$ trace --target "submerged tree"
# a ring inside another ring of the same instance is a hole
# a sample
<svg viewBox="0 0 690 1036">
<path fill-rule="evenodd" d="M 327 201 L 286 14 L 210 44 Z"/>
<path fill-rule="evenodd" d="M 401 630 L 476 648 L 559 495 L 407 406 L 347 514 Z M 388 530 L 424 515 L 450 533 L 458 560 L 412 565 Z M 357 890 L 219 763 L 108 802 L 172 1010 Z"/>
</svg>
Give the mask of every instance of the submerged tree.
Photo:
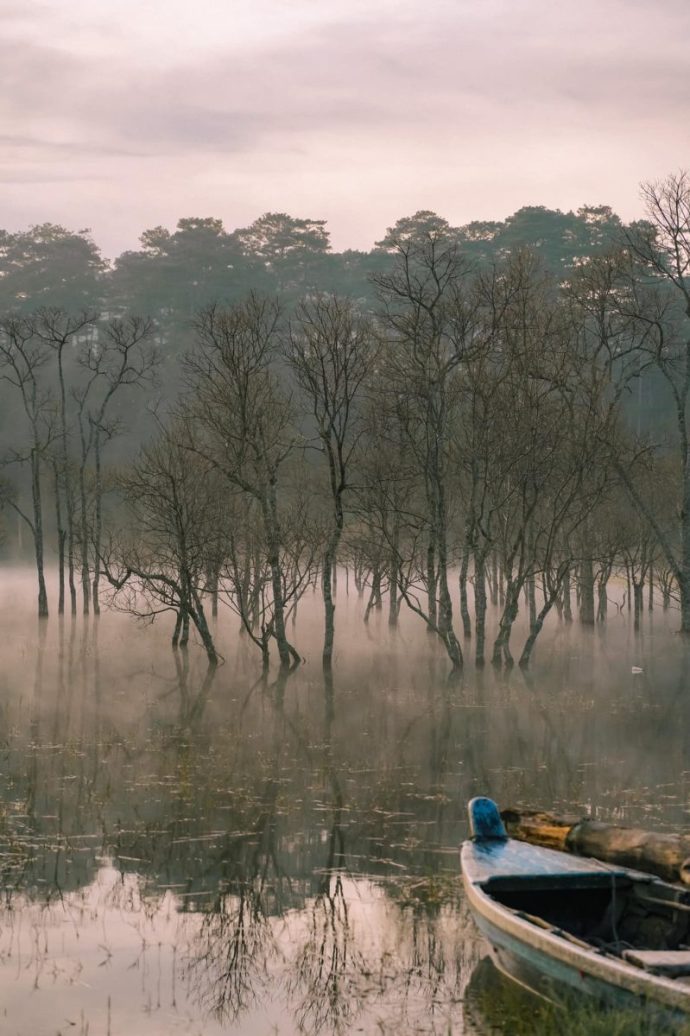
<svg viewBox="0 0 690 1036">
<path fill-rule="evenodd" d="M 231 493 L 227 504 L 226 536 L 222 544 L 219 593 L 241 620 L 241 629 L 261 651 L 263 671 L 267 671 L 270 664 L 270 643 L 275 637 L 275 602 L 272 590 L 272 573 L 263 536 L 263 528 L 256 500 L 246 494 Z M 296 497 L 288 504 L 284 504 L 281 510 L 281 541 L 280 562 L 282 593 L 280 601 L 283 607 L 285 620 L 292 616 L 294 621 L 299 601 L 315 577 L 324 537 L 311 518 L 308 505 L 303 498 Z"/>
<path fill-rule="evenodd" d="M 45 371 L 50 359 L 49 349 L 36 332 L 35 322 L 30 318 L 10 317 L 0 321 L 0 379 L 12 388 L 19 402 L 19 412 L 26 429 L 26 440 L 13 448 L 4 461 L 28 466 L 30 471 L 31 501 L 31 513 L 27 514 L 17 501 L 13 493 L 6 491 L 3 498 L 28 526 L 32 534 L 38 583 L 38 615 L 42 618 L 48 617 L 49 611 L 45 577 L 44 546 L 44 524 L 42 467 L 56 435 L 54 398 L 45 378 Z"/>
<path fill-rule="evenodd" d="M 61 615 L 64 611 L 64 563 L 66 559 L 71 613 L 75 616 L 77 609 L 77 596 L 75 580 L 75 564 L 77 537 L 77 489 L 75 485 L 72 443 L 76 433 L 72 422 L 74 401 L 70 391 L 74 389 L 75 359 L 79 354 L 84 337 L 89 341 L 93 335 L 98 315 L 85 311 L 75 316 L 62 309 L 43 309 L 37 314 L 35 324 L 37 337 L 52 351 L 57 370 L 58 408 L 58 430 L 59 445 L 54 463 L 55 483 L 55 500 L 57 512 L 57 528 L 59 544 L 59 597 L 58 610 Z M 64 517 L 67 527 L 63 529 L 63 510 L 60 503 L 61 494 L 64 498 Z"/>
<path fill-rule="evenodd" d="M 282 390 L 272 365 L 279 347 L 280 309 L 277 303 L 251 295 L 244 302 L 228 309 L 213 307 L 203 312 L 197 322 L 198 349 L 187 357 L 186 368 L 190 390 L 181 415 L 188 451 L 203 457 L 210 468 L 221 474 L 230 489 L 244 493 L 256 501 L 262 528 L 262 541 L 271 575 L 271 589 L 273 601 L 273 631 L 282 667 L 287 667 L 301 660 L 286 634 L 286 599 L 281 555 L 285 543 L 281 511 L 286 487 L 280 483 L 287 462 L 296 449 L 292 402 Z"/>
<path fill-rule="evenodd" d="M 413 238 L 399 240 L 393 272 L 376 278 L 385 309 L 385 321 L 390 335 L 385 361 L 391 391 L 404 398 L 404 414 L 401 426 L 406 448 L 414 458 L 423 481 L 427 541 L 425 577 L 428 606 L 425 610 L 405 591 L 405 600 L 442 640 L 455 671 L 463 667 L 463 654 L 453 626 L 453 609 L 449 582 L 450 554 L 449 531 L 449 450 L 456 406 L 458 366 L 471 354 L 475 331 L 475 299 L 468 287 L 468 268 L 441 231 L 431 231 L 420 244 Z"/>
<path fill-rule="evenodd" d="M 79 445 L 78 480 L 80 503 L 81 543 L 81 576 L 84 614 L 88 614 L 91 597 L 94 613 L 99 614 L 99 564 L 102 530 L 102 500 L 103 496 L 102 459 L 104 444 L 112 439 L 121 427 L 121 421 L 110 416 L 117 397 L 127 388 L 142 388 L 151 382 L 157 366 L 157 355 L 152 343 L 153 323 L 135 316 L 122 319 L 112 319 L 99 328 L 95 339 L 86 343 L 78 359 L 84 376 L 73 391 L 77 415 L 77 430 Z M 93 521 L 89 522 L 89 509 L 87 497 L 87 466 L 91 460 L 94 465 L 93 501 Z M 89 547 L 92 539 L 94 556 L 93 578 L 90 582 Z"/>
<path fill-rule="evenodd" d="M 672 571 L 679 589 L 682 633 L 690 635 L 690 251 L 690 173 L 683 171 L 660 182 L 644 184 L 642 190 L 649 222 L 638 225 L 627 233 L 627 242 L 635 264 L 631 271 L 628 291 L 623 303 L 626 313 L 640 329 L 640 364 L 652 364 L 661 375 L 673 401 L 674 429 L 678 453 L 676 482 L 680 504 L 679 534 L 676 541 L 663 526 L 649 501 L 637 486 L 631 468 L 624 463 L 618 464 L 618 472 L 634 503 L 654 531 L 667 564 Z"/>
<path fill-rule="evenodd" d="M 218 663 L 218 655 L 209 626 L 203 600 L 205 589 L 205 563 L 209 553 L 220 549 L 226 534 L 226 511 L 221 482 L 200 458 L 189 454 L 172 431 L 161 434 L 157 442 L 143 450 L 132 468 L 121 478 L 120 485 L 132 517 L 130 535 L 111 544 L 100 557 L 107 577 L 116 591 L 116 600 L 123 609 L 150 620 L 162 612 L 173 612 L 175 616 L 174 646 L 186 646 L 190 621 L 197 630 L 211 666 Z"/>
<path fill-rule="evenodd" d="M 300 303 L 290 330 L 287 357 L 303 394 L 314 428 L 317 447 L 326 464 L 330 501 L 330 516 L 321 572 L 325 614 L 325 629 L 322 659 L 324 668 L 329 669 L 332 664 L 335 628 L 334 619 L 333 577 L 345 521 L 345 499 L 350 483 L 353 454 L 361 432 L 359 412 L 366 380 L 375 359 L 374 336 L 372 323 L 357 313 L 351 301 L 333 296 L 322 296 Z"/>
</svg>

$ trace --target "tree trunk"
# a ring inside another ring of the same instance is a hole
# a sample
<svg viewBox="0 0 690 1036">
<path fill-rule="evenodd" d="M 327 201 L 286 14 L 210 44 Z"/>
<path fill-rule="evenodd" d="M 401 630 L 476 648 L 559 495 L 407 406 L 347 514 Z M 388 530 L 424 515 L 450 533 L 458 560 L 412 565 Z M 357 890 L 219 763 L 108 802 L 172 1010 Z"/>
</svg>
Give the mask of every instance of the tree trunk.
<svg viewBox="0 0 690 1036">
<path fill-rule="evenodd" d="M 262 635 L 260 644 L 262 657 L 262 672 L 267 673 L 270 667 L 269 640 L 268 636 Z"/>
<path fill-rule="evenodd" d="M 66 533 L 62 525 L 62 511 L 60 493 L 59 477 L 57 463 L 53 460 L 54 487 L 56 516 L 56 528 L 58 540 L 58 582 L 59 586 L 58 595 L 58 614 L 63 616 L 65 603 L 65 543 Z"/>
<path fill-rule="evenodd" d="M 463 634 L 465 639 L 471 639 L 472 632 L 470 612 L 469 613 L 467 588 L 470 552 L 469 543 L 464 545 L 459 578 L 460 609 L 463 628 Z"/>
<path fill-rule="evenodd" d="M 75 548 L 74 523 L 74 512 L 68 519 L 67 561 L 68 575 L 68 583 L 70 598 L 70 609 L 72 616 L 76 616 L 77 612 L 77 592 L 75 578 L 75 566 L 74 562 Z"/>
<path fill-rule="evenodd" d="M 563 602 L 562 593 L 556 598 L 555 605 L 556 609 L 559 623 L 563 621 Z"/>
<path fill-rule="evenodd" d="M 436 503 L 436 520 L 435 537 L 437 545 L 437 564 L 439 603 L 438 616 L 438 627 L 454 670 L 460 670 L 463 666 L 463 659 L 462 650 L 453 628 L 452 600 L 448 584 L 448 568 L 446 530 L 445 495 L 443 483 L 440 476 L 437 483 L 438 489 Z"/>
<path fill-rule="evenodd" d="M 219 586 L 219 569 L 218 565 L 214 560 L 210 576 L 210 581 L 211 611 L 212 617 L 215 621 L 218 616 Z"/>
<path fill-rule="evenodd" d="M 77 609 L 77 595 L 75 581 L 74 563 L 75 545 L 75 496 L 68 456 L 67 412 L 63 362 L 63 346 L 58 348 L 58 365 L 60 398 L 62 473 L 65 489 L 67 530 L 67 559 L 71 614 L 76 617 Z"/>
<path fill-rule="evenodd" d="M 252 631 L 256 632 L 259 626 L 261 615 L 262 581 L 262 576 L 261 572 L 262 564 L 258 552 L 255 552 L 251 562 L 247 560 L 247 579 L 252 579 L 251 588 L 251 594 L 249 599 L 251 615 L 251 625 Z"/>
<path fill-rule="evenodd" d="M 606 623 L 608 609 L 607 584 L 607 580 L 602 573 L 597 585 L 598 598 L 597 615 L 597 623 Z"/>
<path fill-rule="evenodd" d="M 34 515 L 33 532 L 38 583 L 38 618 L 47 618 L 49 614 L 48 602 L 44 571 L 44 541 L 40 476 L 40 457 L 38 447 L 33 447 L 31 454 L 32 490 L 33 513 Z"/>
<path fill-rule="evenodd" d="M 629 613 L 631 610 L 633 597 L 632 588 L 632 583 L 630 566 L 627 561 L 625 566 L 626 572 L 627 596 L 627 609 Z"/>
<path fill-rule="evenodd" d="M 389 567 L 389 613 L 388 624 L 390 628 L 395 628 L 398 624 L 400 605 L 398 594 L 398 590 L 400 577 L 399 568 L 399 556 L 398 552 L 399 540 L 399 523 L 396 517 L 395 520 L 390 556 Z"/>
<path fill-rule="evenodd" d="M 581 561 L 579 574 L 580 602 L 580 620 L 581 624 L 590 626 L 595 624 L 594 589 L 594 584 L 593 563 L 591 558 L 586 558 Z"/>
<path fill-rule="evenodd" d="M 181 634 L 179 642 L 181 648 L 187 648 L 189 640 L 190 625 L 189 620 L 190 618 L 188 609 L 186 607 L 181 610 Z"/>
<path fill-rule="evenodd" d="M 218 662 L 218 658 L 212 636 L 210 632 L 201 601 L 198 601 L 196 609 L 196 625 L 206 652 L 209 664 L 216 666 Z"/>
<path fill-rule="evenodd" d="M 496 552 L 494 551 L 491 558 L 491 577 L 489 578 L 490 596 L 491 603 L 493 607 L 497 607 L 499 602 L 498 591 L 499 576 L 498 571 L 498 560 Z"/>
<path fill-rule="evenodd" d="M 426 568 L 427 572 L 428 604 L 429 620 L 435 625 L 437 624 L 437 598 L 435 556 L 435 544 L 431 538 L 427 548 Z"/>
<path fill-rule="evenodd" d="M 209 665 L 214 666 L 218 665 L 218 657 L 213 639 L 206 618 L 205 613 L 201 599 L 196 589 L 191 586 L 190 593 L 190 609 L 185 611 L 185 615 L 187 622 L 187 631 L 190 616 L 199 634 L 207 655 Z M 185 635 L 183 632 L 183 640 Z"/>
<path fill-rule="evenodd" d="M 486 593 L 485 562 L 485 553 L 475 550 L 474 559 L 475 614 L 475 629 L 476 633 L 475 654 L 475 663 L 477 667 L 483 667 L 485 663 L 485 642 L 487 602 Z"/>
<path fill-rule="evenodd" d="M 519 663 L 520 668 L 527 668 L 530 662 L 533 649 L 537 638 L 543 627 L 545 619 L 552 608 L 560 589 L 559 585 L 547 598 L 538 614 L 530 625 L 530 632 L 523 648 Z"/>
<path fill-rule="evenodd" d="M 336 478 L 331 469 L 331 479 L 333 503 L 333 526 L 324 556 L 323 567 L 323 579 L 322 583 L 325 614 L 325 621 L 324 644 L 322 656 L 322 666 L 324 671 L 330 671 L 332 667 L 332 660 L 334 645 L 335 626 L 334 622 L 335 612 L 335 595 L 337 587 L 337 578 L 336 569 L 338 548 L 340 543 L 344 526 L 344 519 L 342 493 L 336 484 Z M 345 476 L 341 476 L 341 486 Z"/>
<path fill-rule="evenodd" d="M 571 624 L 573 620 L 571 602 L 571 588 L 570 567 L 566 571 L 563 581 L 563 613 L 565 624 Z"/>
<path fill-rule="evenodd" d="M 90 578 L 88 554 L 88 526 L 87 503 L 85 483 L 85 460 L 80 467 L 80 488 L 81 510 L 80 522 L 81 528 L 81 572 L 83 607 L 83 614 L 88 616 L 90 609 Z"/>
<path fill-rule="evenodd" d="M 66 534 L 65 530 L 58 531 L 58 562 L 59 582 L 58 605 L 58 614 L 64 615 L 65 607 L 65 579 L 64 575 L 65 569 L 65 554 Z"/>
<path fill-rule="evenodd" d="M 274 481 L 269 484 L 264 503 L 264 513 L 268 537 L 269 555 L 268 559 L 271 572 L 271 580 L 273 601 L 274 633 L 276 639 L 281 668 L 290 668 L 291 662 L 291 653 L 286 634 L 285 621 L 285 608 L 283 596 L 282 575 L 280 560 L 280 534 Z"/>
<path fill-rule="evenodd" d="M 530 628 L 533 627 L 537 620 L 536 588 L 535 583 L 535 576 L 531 572 L 526 581 L 526 591 Z"/>
<path fill-rule="evenodd" d="M 364 592 L 363 563 L 356 555 L 353 561 L 353 577 L 357 593 L 359 597 L 362 597 Z"/>
<path fill-rule="evenodd" d="M 634 631 L 639 631 L 642 612 L 644 604 L 643 599 L 644 581 L 637 582 L 633 576 L 634 615 L 633 625 Z"/>
<path fill-rule="evenodd" d="M 365 611 L 364 622 L 368 622 L 370 613 L 372 609 L 381 607 L 381 569 L 379 560 L 377 558 L 372 569 L 372 585 L 369 600 Z"/>
<path fill-rule="evenodd" d="M 95 505 L 94 528 L 94 568 L 92 584 L 92 594 L 93 612 L 95 616 L 100 615 L 99 586 L 100 582 L 100 560 L 102 529 L 102 483 L 100 437 L 100 431 L 97 427 L 95 434 Z"/>
<path fill-rule="evenodd" d="M 334 626 L 335 606 L 332 583 L 333 561 L 332 542 L 325 552 L 323 563 L 322 584 L 325 618 L 324 643 L 322 655 L 322 666 L 324 670 L 330 670 L 332 666 L 332 661 L 334 642 Z"/>
<path fill-rule="evenodd" d="M 677 579 L 680 598 L 681 622 L 681 633 L 690 635 L 690 444 L 688 440 L 687 417 L 687 404 L 682 414 L 679 413 L 681 444 L 683 448 L 683 490 L 681 520 L 681 558 Z M 686 387 L 690 382 L 690 342 L 688 340 L 685 351 L 685 379 Z M 690 318 L 690 305 L 685 313 Z"/>
<path fill-rule="evenodd" d="M 509 644 L 512 627 L 519 612 L 519 597 L 521 588 L 519 580 L 514 581 L 509 577 L 505 592 L 505 603 L 499 626 L 499 630 L 494 643 L 492 655 L 492 665 L 499 668 L 503 662 L 510 669 L 514 663 Z"/>
</svg>

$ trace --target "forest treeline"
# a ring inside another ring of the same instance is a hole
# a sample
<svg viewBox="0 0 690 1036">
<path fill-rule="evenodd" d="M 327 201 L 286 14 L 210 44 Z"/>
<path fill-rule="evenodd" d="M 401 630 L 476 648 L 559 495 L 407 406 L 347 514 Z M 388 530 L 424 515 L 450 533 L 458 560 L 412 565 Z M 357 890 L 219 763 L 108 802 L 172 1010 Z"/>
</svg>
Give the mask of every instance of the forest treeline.
<svg viewBox="0 0 690 1036">
<path fill-rule="evenodd" d="M 173 231 L 159 226 L 142 232 L 139 249 L 127 251 L 107 262 L 88 231 L 72 232 L 55 224 L 40 224 L 18 233 L 0 232 L 0 310 L 31 311 L 43 306 L 73 310 L 92 309 L 115 313 L 125 311 L 155 316 L 167 336 L 181 335 L 185 329 L 180 323 L 211 303 L 227 304 L 242 300 L 249 290 L 268 295 L 278 294 L 291 303 L 307 292 L 324 291 L 348 295 L 373 308 L 377 302 L 371 275 L 385 271 L 400 237 L 421 239 L 428 234 L 441 235 L 458 246 L 469 261 L 488 265 L 519 247 L 532 247 L 557 275 L 566 274 L 583 258 L 616 241 L 623 223 L 608 206 L 584 206 L 576 212 L 565 213 L 543 207 L 524 207 L 504 221 L 474 222 L 456 229 L 432 211 L 422 211 L 398 221 L 370 251 L 333 252 L 324 220 L 296 218 L 283 213 L 266 213 L 248 227 L 228 231 L 219 218 L 182 218 Z"/>
<path fill-rule="evenodd" d="M 512 665 L 511 634 L 521 605 L 529 618 L 519 660 L 526 666 L 549 611 L 571 620 L 574 594 L 582 623 L 605 621 L 610 577 L 624 572 L 637 626 L 646 586 L 658 586 L 665 607 L 678 603 L 682 632 L 690 632 L 690 476 L 687 399 L 690 382 L 690 179 L 682 172 L 644 188 L 647 219 L 626 227 L 606 206 L 564 213 L 525 208 L 506 221 L 454 228 L 430 211 L 397 222 L 370 253 L 331 253 L 324 222 L 268 213 L 246 229 L 227 233 L 218 219 L 181 220 L 173 233 L 157 227 L 141 236 L 142 248 L 106 265 L 88 236 L 48 225 L 3 237 L 0 264 L 0 371 L 4 407 L 3 508 L 29 532 L 36 560 L 39 616 L 49 615 L 44 556 L 58 560 L 58 612 L 99 612 L 102 598 L 139 615 L 174 614 L 173 644 L 185 646 L 194 627 L 212 663 L 219 661 L 210 615 L 229 605 L 267 668 L 274 648 L 284 669 L 301 661 L 293 621 L 301 596 L 318 585 L 324 602 L 323 668 L 332 666 L 335 640 L 335 583 L 339 566 L 347 565 L 365 601 L 364 618 L 384 604 L 393 627 L 403 606 L 411 609 L 443 645 L 455 673 L 461 670 L 469 647 L 477 664 Z M 493 643 L 486 645 L 488 605 L 499 609 Z"/>
</svg>

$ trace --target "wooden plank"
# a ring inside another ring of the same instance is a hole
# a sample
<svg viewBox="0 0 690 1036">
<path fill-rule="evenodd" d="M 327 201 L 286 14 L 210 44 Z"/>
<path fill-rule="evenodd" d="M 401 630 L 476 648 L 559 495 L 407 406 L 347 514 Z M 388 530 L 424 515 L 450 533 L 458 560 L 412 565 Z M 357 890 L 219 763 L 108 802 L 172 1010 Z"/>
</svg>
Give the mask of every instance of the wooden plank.
<svg viewBox="0 0 690 1036">
<path fill-rule="evenodd" d="M 631 949 L 623 951 L 623 958 L 627 961 L 641 967 L 645 970 L 655 974 L 671 977 L 686 975 L 690 975 L 690 951 L 686 950 L 680 951 L 652 951 Z"/>
</svg>

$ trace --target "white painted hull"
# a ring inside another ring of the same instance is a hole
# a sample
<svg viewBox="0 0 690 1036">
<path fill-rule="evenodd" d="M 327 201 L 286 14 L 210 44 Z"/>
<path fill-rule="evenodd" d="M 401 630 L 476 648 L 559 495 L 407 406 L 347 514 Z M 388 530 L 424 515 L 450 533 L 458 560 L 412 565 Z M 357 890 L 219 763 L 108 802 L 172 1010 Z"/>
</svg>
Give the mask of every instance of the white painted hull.
<svg viewBox="0 0 690 1036">
<path fill-rule="evenodd" d="M 651 974 L 627 962 L 575 943 L 525 919 L 490 896 L 481 885 L 486 879 L 475 843 L 469 842 L 463 846 L 461 858 L 464 885 L 469 905 L 478 926 L 491 945 L 494 963 L 506 975 L 547 999 L 561 999 L 564 990 L 616 1007 L 637 1009 L 653 1004 L 669 1019 L 686 1019 L 690 1011 L 690 987 L 679 981 Z M 559 857 L 568 860 L 565 855 L 547 850 L 537 850 L 543 857 L 551 875 Z M 508 842 L 505 849 L 513 848 L 519 856 L 522 844 Z M 570 857 L 569 870 L 576 869 Z"/>
</svg>

